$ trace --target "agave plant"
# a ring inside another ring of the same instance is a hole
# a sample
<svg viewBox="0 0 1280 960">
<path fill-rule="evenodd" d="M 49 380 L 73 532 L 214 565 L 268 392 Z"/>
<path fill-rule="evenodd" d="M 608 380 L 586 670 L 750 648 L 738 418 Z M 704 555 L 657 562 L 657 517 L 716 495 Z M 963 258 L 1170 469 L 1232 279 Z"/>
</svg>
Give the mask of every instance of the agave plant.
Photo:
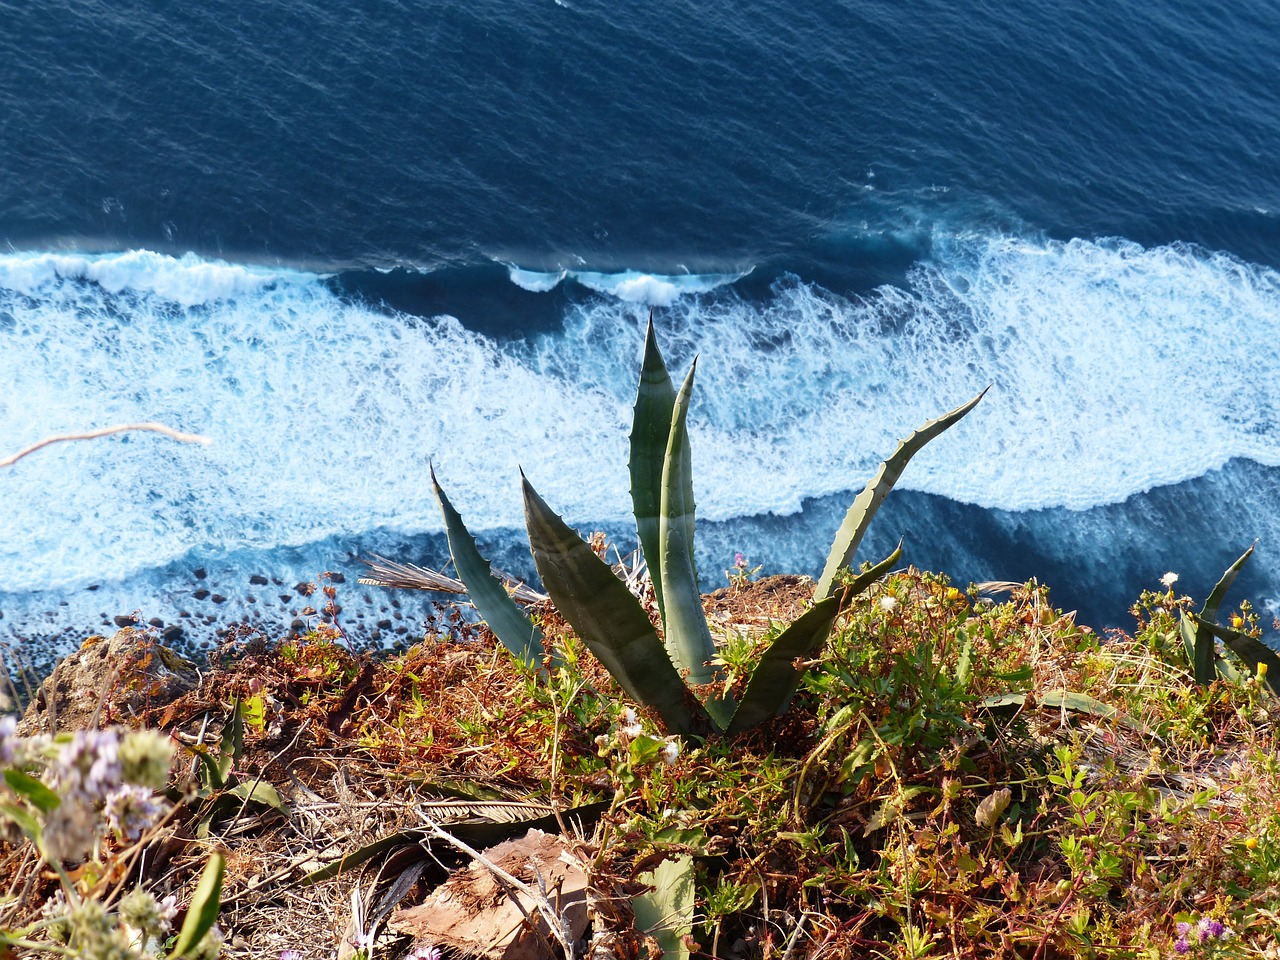
<svg viewBox="0 0 1280 960">
<path fill-rule="evenodd" d="M 1238 668 L 1229 659 L 1218 656 L 1215 640 L 1219 640 L 1249 668 L 1249 675 L 1257 675 L 1259 665 L 1265 664 L 1265 681 L 1274 693 L 1280 693 L 1280 657 L 1259 639 L 1238 630 L 1217 624 L 1217 613 L 1226 592 L 1252 554 L 1255 546 L 1251 546 L 1223 575 L 1210 593 L 1199 613 L 1181 613 L 1180 626 L 1183 643 L 1192 662 L 1195 681 L 1202 685 L 1212 682 L 1219 673 L 1232 679 L 1238 676 Z"/>
<path fill-rule="evenodd" d="M 650 571 L 662 627 L 659 635 L 643 606 L 588 544 L 555 513 L 521 473 L 526 524 L 536 568 L 552 601 L 577 634 L 632 698 L 656 711 L 667 729 L 682 734 L 737 734 L 785 711 L 803 674 L 794 664 L 819 654 L 841 609 L 899 561 L 901 544 L 885 560 L 854 576 L 850 571 L 854 554 L 874 514 L 914 454 L 970 411 L 984 394 L 922 427 L 899 445 L 851 506 L 831 548 L 812 606 L 770 642 L 739 696 L 732 695 L 703 609 L 693 550 L 695 514 L 687 420 L 697 360 L 677 391 L 658 348 L 651 319 L 647 333 L 631 438 L 630 470 L 633 507 L 642 552 Z M 491 571 L 432 474 L 433 485 L 443 513 L 454 564 L 480 614 L 517 659 L 532 667 L 543 660 L 542 637 Z M 694 688 L 711 691 L 704 701 Z"/>
</svg>

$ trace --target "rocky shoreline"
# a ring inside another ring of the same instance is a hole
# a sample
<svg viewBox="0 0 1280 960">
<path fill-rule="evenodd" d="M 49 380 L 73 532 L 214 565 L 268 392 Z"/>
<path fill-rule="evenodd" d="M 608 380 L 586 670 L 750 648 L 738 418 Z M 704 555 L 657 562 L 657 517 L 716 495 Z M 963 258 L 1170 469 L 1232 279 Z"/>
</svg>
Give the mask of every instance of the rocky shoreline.
<svg viewBox="0 0 1280 960">
<path fill-rule="evenodd" d="M 96 612 L 69 616 L 68 601 L 59 601 L 60 611 L 48 610 L 44 619 L 53 628 L 45 632 L 38 623 L 21 628 L 0 610 L 0 626 L 8 627 L 0 641 L 9 650 L 8 663 L 11 675 L 25 675 L 28 681 L 48 677 L 58 662 L 80 648 L 87 639 L 126 628 L 139 628 L 187 659 L 200 663 L 229 639 L 257 633 L 272 641 L 309 632 L 321 624 L 338 625 L 352 648 L 400 652 L 439 620 L 440 603 L 446 596 L 419 591 L 391 590 L 358 583 L 358 573 L 328 572 L 312 580 L 298 580 L 264 572 L 223 574 L 203 566 L 192 568 L 184 590 L 171 592 L 168 616 L 149 615 L 146 609 L 123 611 L 99 607 Z M 92 583 L 84 591 L 95 594 L 100 586 Z M 73 619 L 76 626 L 53 626 Z"/>
</svg>

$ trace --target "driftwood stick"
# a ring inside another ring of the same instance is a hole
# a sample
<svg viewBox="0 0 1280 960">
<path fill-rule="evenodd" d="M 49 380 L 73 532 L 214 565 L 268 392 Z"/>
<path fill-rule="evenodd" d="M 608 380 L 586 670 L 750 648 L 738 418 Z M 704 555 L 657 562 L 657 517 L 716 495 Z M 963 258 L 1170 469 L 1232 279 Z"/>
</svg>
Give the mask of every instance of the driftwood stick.
<svg viewBox="0 0 1280 960">
<path fill-rule="evenodd" d="M 144 422 L 116 425 L 79 433 L 60 435 L 49 437 L 27 447 L 10 456 L 0 460 L 0 467 L 11 466 L 28 455 L 46 446 L 60 442 L 95 439 L 99 437 L 131 431 L 146 431 L 159 433 L 181 442 L 196 443 L 207 446 L 213 442 L 211 438 L 202 435 L 181 432 L 162 424 L 154 422 Z"/>
</svg>

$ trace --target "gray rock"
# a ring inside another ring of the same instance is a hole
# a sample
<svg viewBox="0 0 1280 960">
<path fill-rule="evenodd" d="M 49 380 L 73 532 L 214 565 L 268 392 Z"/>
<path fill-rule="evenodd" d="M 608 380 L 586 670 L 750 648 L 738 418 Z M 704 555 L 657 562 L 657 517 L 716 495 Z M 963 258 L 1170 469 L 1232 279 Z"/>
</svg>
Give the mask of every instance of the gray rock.
<svg viewBox="0 0 1280 960">
<path fill-rule="evenodd" d="M 156 640 L 147 632 L 129 627 L 108 638 L 98 635 L 88 637 L 77 651 L 60 662 L 39 688 L 18 726 L 21 735 L 83 729 L 95 724 L 105 726 L 134 716 L 146 709 L 166 705 L 196 687 L 200 675 L 195 665 Z"/>
</svg>

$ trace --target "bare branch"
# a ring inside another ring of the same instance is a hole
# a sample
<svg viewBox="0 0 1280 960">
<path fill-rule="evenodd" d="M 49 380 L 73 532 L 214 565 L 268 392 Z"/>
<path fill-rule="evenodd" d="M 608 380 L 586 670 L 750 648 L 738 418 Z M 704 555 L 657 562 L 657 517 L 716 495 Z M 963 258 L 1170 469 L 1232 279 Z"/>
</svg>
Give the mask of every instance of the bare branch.
<svg viewBox="0 0 1280 960">
<path fill-rule="evenodd" d="M 162 424 L 153 422 L 121 424 L 80 433 L 53 436 L 44 439 L 6 458 L 0 460 L 0 467 L 11 466 L 28 455 L 46 446 L 59 442 L 94 439 L 99 437 L 131 431 L 148 431 L 162 434 L 178 441 L 209 446 L 212 442 L 211 438 L 201 435 L 181 432 Z"/>
</svg>

